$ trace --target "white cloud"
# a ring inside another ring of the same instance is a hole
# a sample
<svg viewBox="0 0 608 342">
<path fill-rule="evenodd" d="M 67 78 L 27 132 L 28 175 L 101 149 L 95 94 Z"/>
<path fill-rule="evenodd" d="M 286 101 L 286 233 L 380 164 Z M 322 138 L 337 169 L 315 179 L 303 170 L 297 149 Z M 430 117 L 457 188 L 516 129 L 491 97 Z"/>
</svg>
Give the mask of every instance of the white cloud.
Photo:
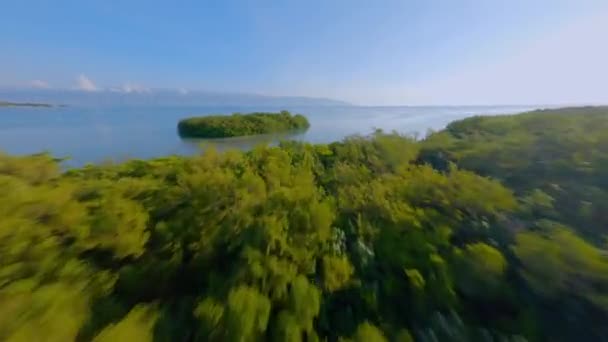
<svg viewBox="0 0 608 342">
<path fill-rule="evenodd" d="M 77 79 L 77 87 L 79 90 L 88 91 L 97 91 L 98 89 L 94 82 L 83 74 L 80 74 Z"/>
<path fill-rule="evenodd" d="M 46 89 L 50 88 L 50 86 L 47 82 L 40 80 L 32 80 L 29 85 L 35 88 Z"/>
</svg>

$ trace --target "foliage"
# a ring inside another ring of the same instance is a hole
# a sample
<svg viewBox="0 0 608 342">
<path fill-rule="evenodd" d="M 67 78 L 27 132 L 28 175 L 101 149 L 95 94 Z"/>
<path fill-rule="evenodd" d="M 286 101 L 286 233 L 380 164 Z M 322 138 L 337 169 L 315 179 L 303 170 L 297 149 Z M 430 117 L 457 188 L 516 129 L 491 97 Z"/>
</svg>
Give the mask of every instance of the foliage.
<svg viewBox="0 0 608 342">
<path fill-rule="evenodd" d="M 522 114 L 492 117 L 475 117 L 452 123 L 443 131 L 433 134 L 425 141 L 422 154 L 425 160 L 437 165 L 452 161 L 461 167 L 502 181 L 528 203 L 526 210 L 527 218 L 550 219 L 572 227 L 583 235 L 597 241 L 602 239 L 608 232 L 608 188 L 606 173 L 608 169 L 608 107 L 584 107 L 550 110 L 540 110 Z M 531 201 L 536 201 L 534 206 L 530 207 Z"/>
<path fill-rule="evenodd" d="M 605 291 L 608 286 L 608 259 L 603 251 L 591 245 L 578 237 L 572 232 L 563 228 L 556 228 L 546 233 L 524 232 L 517 235 L 517 242 L 513 249 L 515 254 L 522 263 L 522 275 L 533 289 L 541 295 L 555 298 L 568 295 L 579 296 L 596 305 L 603 310 L 608 310 L 608 295 Z"/>
<path fill-rule="evenodd" d="M 353 338 L 353 342 L 385 342 L 388 340 L 384 336 L 381 330 L 376 327 L 368 322 L 365 322 L 359 325 Z"/>
<path fill-rule="evenodd" d="M 132 340 L 179 341 L 341 341 L 449 341 L 600 340 L 608 338 L 608 264 L 601 217 L 608 173 L 605 138 L 594 130 L 608 121 L 601 109 L 588 109 L 572 120 L 564 113 L 533 113 L 520 116 L 472 119 L 453 124 L 423 142 L 395 133 L 377 132 L 326 145 L 286 142 L 276 147 L 260 146 L 248 152 L 206 150 L 201 156 L 135 160 L 119 164 L 92 165 L 62 172 L 57 161 L 45 154 L 25 157 L 0 156 L 0 341 Z M 547 167 L 541 172 L 534 158 L 541 158 Z M 568 132 L 563 141 L 549 136 Z M 568 208 L 566 204 L 587 201 Z"/>
<path fill-rule="evenodd" d="M 507 263 L 500 251 L 484 243 L 476 243 L 474 244 L 466 245 L 463 251 L 457 251 L 457 261 L 455 266 L 457 282 L 458 286 L 462 292 L 468 296 L 478 296 L 485 299 L 493 296 L 503 283 L 503 277 L 507 267 Z"/>
<path fill-rule="evenodd" d="M 153 328 L 157 318 L 157 314 L 155 313 L 154 309 L 140 305 L 131 310 L 125 318 L 118 323 L 110 325 L 100 332 L 93 340 L 95 342 L 119 342 L 142 341 L 142 342 L 153 341 Z"/>
<path fill-rule="evenodd" d="M 245 114 L 235 113 L 229 116 L 223 115 L 217 115 L 198 117 L 194 117 L 181 120 L 178 124 L 178 133 L 183 137 L 216 138 L 243 136 L 273 133 L 296 130 L 303 130 L 309 128 L 309 123 L 306 117 L 299 114 L 293 115 L 287 111 L 282 111 L 278 113 L 255 113 Z"/>
</svg>

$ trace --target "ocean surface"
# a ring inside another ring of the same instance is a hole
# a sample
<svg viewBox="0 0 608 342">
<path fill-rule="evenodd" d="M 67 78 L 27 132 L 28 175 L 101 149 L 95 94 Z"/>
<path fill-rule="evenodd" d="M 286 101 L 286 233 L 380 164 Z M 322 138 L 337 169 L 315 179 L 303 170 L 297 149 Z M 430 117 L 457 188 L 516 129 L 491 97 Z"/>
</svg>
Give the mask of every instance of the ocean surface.
<svg viewBox="0 0 608 342">
<path fill-rule="evenodd" d="M 132 158 L 150 158 L 169 155 L 190 155 L 202 152 L 201 144 L 211 140 L 191 139 L 181 139 L 176 131 L 177 122 L 184 117 L 211 114 L 228 114 L 233 112 L 274 111 L 285 109 L 306 115 L 311 123 L 310 129 L 304 133 L 222 139 L 216 139 L 212 141 L 218 149 L 247 149 L 261 143 L 273 144 L 283 139 L 293 139 L 317 143 L 326 143 L 340 140 L 347 136 L 355 134 L 370 134 L 375 128 L 423 136 L 430 130 L 440 130 L 452 121 L 475 115 L 494 115 L 516 113 L 534 109 L 534 107 L 499 106 L 467 107 L 314 107 L 274 108 L 248 107 L 100 107 L 96 108 L 69 106 L 48 108 L 18 108 L 0 107 L 0 150 L 12 154 L 29 154 L 47 151 L 54 156 L 69 159 L 64 162 L 67 167 L 75 167 L 90 163 L 109 161 L 121 161 Z"/>
</svg>

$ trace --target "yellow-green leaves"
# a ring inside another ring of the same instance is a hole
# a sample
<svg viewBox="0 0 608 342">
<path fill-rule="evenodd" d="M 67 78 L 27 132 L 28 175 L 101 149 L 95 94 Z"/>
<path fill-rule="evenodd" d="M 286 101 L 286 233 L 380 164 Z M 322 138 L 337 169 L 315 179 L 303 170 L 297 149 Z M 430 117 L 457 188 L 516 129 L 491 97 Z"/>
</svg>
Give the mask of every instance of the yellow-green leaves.
<svg viewBox="0 0 608 342">
<path fill-rule="evenodd" d="M 368 322 L 364 322 L 358 326 L 354 336 L 352 337 L 353 342 L 384 342 L 388 341 L 384 335 L 382 331 L 372 324 Z"/>
<path fill-rule="evenodd" d="M 57 164 L 49 154 L 41 154 L 24 157 L 15 157 L 9 156 L 3 153 L 0 153 L 0 174 L 9 176 L 21 179 L 33 185 L 38 185 L 43 184 L 57 178 L 60 174 L 60 169 L 58 163 Z"/>
<path fill-rule="evenodd" d="M 148 233 L 145 228 L 149 217 L 139 203 L 119 196 L 114 194 L 107 195 L 92 207 L 92 211 L 89 235 L 83 243 L 89 248 L 96 248 L 109 249 L 113 251 L 117 258 L 121 258 L 129 256 L 140 256 L 144 251 L 144 246 L 148 238 Z"/>
<path fill-rule="evenodd" d="M 323 259 L 323 281 L 324 287 L 327 291 L 331 292 L 339 290 L 347 286 L 354 271 L 353 267 L 346 256 L 325 256 Z"/>
<path fill-rule="evenodd" d="M 26 280 L 22 280 L 2 289 L 0 293 L 0 340 L 14 342 L 45 341 L 56 342 L 73 341 L 76 337 L 79 330 L 89 314 L 89 296 L 85 281 L 57 282 L 36 287 L 31 287 L 25 284 Z"/>
<path fill-rule="evenodd" d="M 522 274 L 532 288 L 543 296 L 556 297 L 566 293 L 584 298 L 597 305 L 604 310 L 608 310 L 608 294 L 603 290 L 608 284 L 608 261 L 604 251 L 597 248 L 578 237 L 572 231 L 562 228 L 556 228 L 545 234 L 530 232 L 521 233 L 517 235 L 517 243 L 512 249 L 522 264 Z"/>
<path fill-rule="evenodd" d="M 224 313 L 225 308 L 223 304 L 212 298 L 206 298 L 199 303 L 195 309 L 194 314 L 197 317 L 201 324 L 199 335 L 201 335 L 205 340 L 209 340 L 212 338 L 217 338 L 219 333 L 221 334 L 220 326 Z"/>
<path fill-rule="evenodd" d="M 198 318 L 200 325 L 199 329 L 200 340 L 205 341 L 233 341 L 237 342 L 256 341 L 260 341 L 266 331 L 270 316 L 271 306 L 270 300 L 254 288 L 243 286 L 237 286 L 230 291 L 225 304 L 222 303 L 212 298 L 207 298 L 198 303 L 194 311 L 194 315 Z"/>
<path fill-rule="evenodd" d="M 495 248 L 484 243 L 476 243 L 465 246 L 463 250 L 457 252 L 457 257 L 456 266 L 454 270 L 458 286 L 466 295 L 474 297 L 487 298 L 494 296 L 503 284 L 503 276 L 506 270 L 507 263 L 500 251 Z"/>
<path fill-rule="evenodd" d="M 102 330 L 93 340 L 93 342 L 132 342 L 134 341 L 149 342 L 153 341 L 153 328 L 156 322 L 158 315 L 154 307 L 146 306 L 141 305 L 136 307 L 129 312 L 126 317 L 119 322 L 111 325 Z"/>
<path fill-rule="evenodd" d="M 320 291 L 303 276 L 298 276 L 291 285 L 290 297 L 289 302 L 291 311 L 304 331 L 312 331 L 313 319 L 316 317 L 319 311 L 321 302 L 321 296 Z"/>
<path fill-rule="evenodd" d="M 273 329 L 273 337 L 274 341 L 289 342 L 298 342 L 302 341 L 302 329 L 298 323 L 297 318 L 293 314 L 288 311 L 281 311 L 278 316 L 276 320 L 276 325 L 272 327 Z"/>
<path fill-rule="evenodd" d="M 224 314 L 223 323 L 226 340 L 238 342 L 251 341 L 257 341 L 266 330 L 269 318 L 271 306 L 270 300 L 256 290 L 245 286 L 241 286 L 232 290 L 229 295 L 226 309 Z"/>
<path fill-rule="evenodd" d="M 410 283 L 414 288 L 419 290 L 423 290 L 425 286 L 425 280 L 421 273 L 416 269 L 405 269 L 405 273 Z"/>
<path fill-rule="evenodd" d="M 80 251 L 76 246 L 82 237 L 86 236 L 88 215 L 85 205 L 77 201 L 74 195 L 79 184 L 58 179 L 58 167 L 49 157 L 41 156 L 18 158 L 0 156 L 0 226 L 0 340 L 13 341 L 69 341 L 74 339 L 89 314 L 89 305 L 94 298 L 106 293 L 113 284 L 113 278 L 108 272 L 97 270 L 78 258 Z"/>
</svg>

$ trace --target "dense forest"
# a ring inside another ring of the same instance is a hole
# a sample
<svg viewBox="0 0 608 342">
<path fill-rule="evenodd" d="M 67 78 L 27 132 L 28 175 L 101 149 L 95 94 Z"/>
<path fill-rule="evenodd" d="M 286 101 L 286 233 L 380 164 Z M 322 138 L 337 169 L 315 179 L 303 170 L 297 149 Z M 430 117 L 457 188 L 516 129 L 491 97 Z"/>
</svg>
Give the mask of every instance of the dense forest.
<svg viewBox="0 0 608 342">
<path fill-rule="evenodd" d="M 287 141 L 276 147 L 260 146 L 248 152 L 232 151 L 220 153 L 211 148 L 194 157 L 176 157 L 87 166 L 62 172 L 59 161 L 46 154 L 23 157 L 0 155 L 0 214 L 0 341 L 366 341 L 608 341 L 608 260 L 605 237 L 608 231 L 608 108 L 578 108 L 532 112 L 514 116 L 476 117 L 456 122 L 420 141 L 407 136 L 378 131 L 369 136 L 355 136 L 325 146 Z"/>
<path fill-rule="evenodd" d="M 304 130 L 309 128 L 309 122 L 303 115 L 297 114 L 293 115 L 287 111 L 282 111 L 278 113 L 255 113 L 245 114 L 235 113 L 231 115 L 215 115 L 189 118 L 181 120 L 178 124 L 178 132 L 180 136 L 185 137 L 208 138 L 219 138 L 243 136 L 276 133 L 298 130 Z"/>
</svg>

